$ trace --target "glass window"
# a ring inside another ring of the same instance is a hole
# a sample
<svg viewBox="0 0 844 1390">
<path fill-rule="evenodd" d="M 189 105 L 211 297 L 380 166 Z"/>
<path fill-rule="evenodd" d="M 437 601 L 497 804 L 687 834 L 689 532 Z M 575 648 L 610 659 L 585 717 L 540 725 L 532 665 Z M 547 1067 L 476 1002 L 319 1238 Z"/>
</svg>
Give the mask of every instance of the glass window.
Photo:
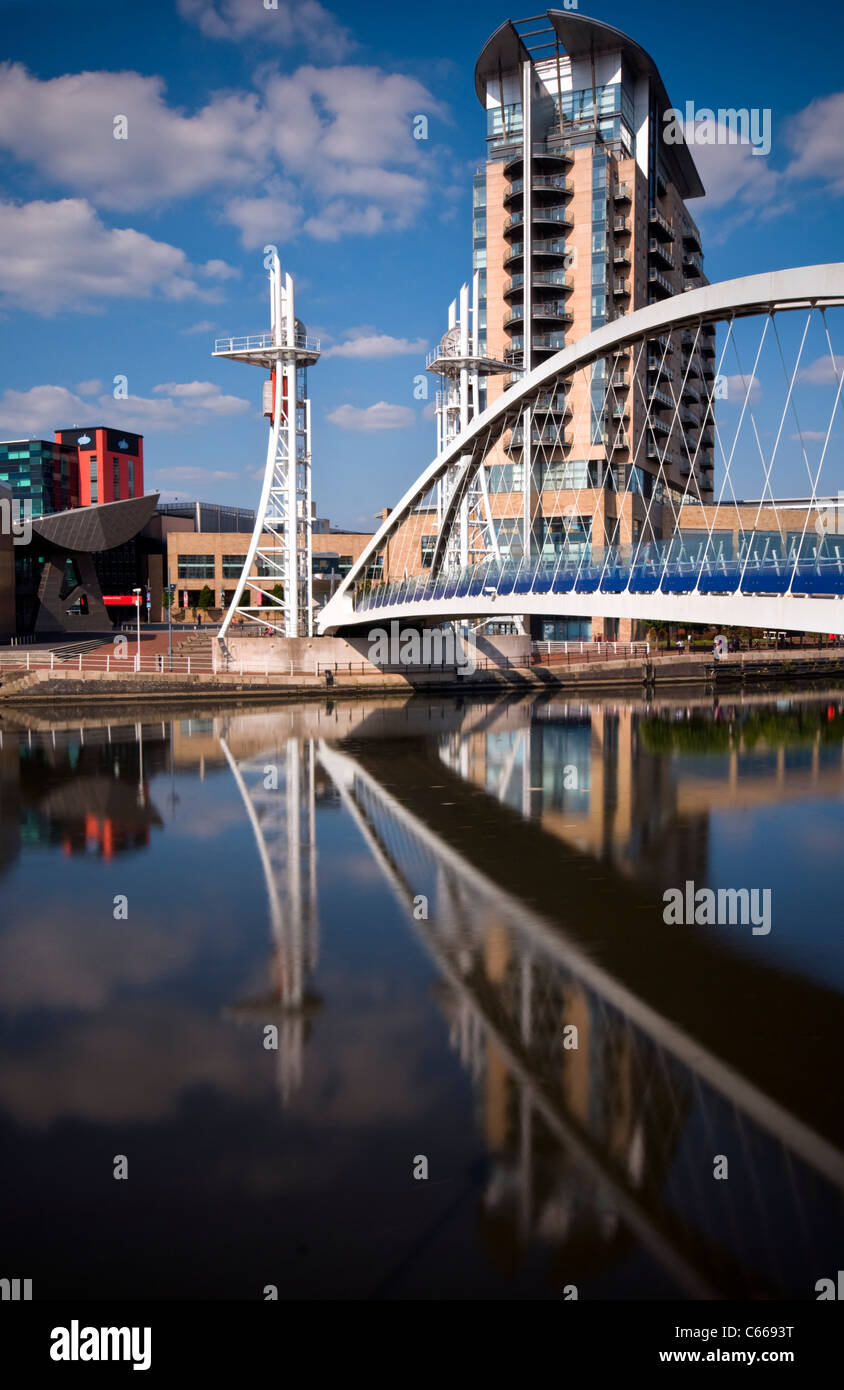
<svg viewBox="0 0 844 1390">
<path fill-rule="evenodd" d="M 423 568 L 430 568 L 433 561 L 434 551 L 437 539 L 436 535 L 423 535 L 421 538 L 421 564 Z"/>
<path fill-rule="evenodd" d="M 245 553 L 238 554 L 223 554 L 222 559 L 222 579 L 235 579 L 239 578 L 242 571 L 245 559 Z"/>
<path fill-rule="evenodd" d="M 210 554 L 179 554 L 178 559 L 177 575 L 179 579 L 215 579 L 214 555 Z"/>
</svg>

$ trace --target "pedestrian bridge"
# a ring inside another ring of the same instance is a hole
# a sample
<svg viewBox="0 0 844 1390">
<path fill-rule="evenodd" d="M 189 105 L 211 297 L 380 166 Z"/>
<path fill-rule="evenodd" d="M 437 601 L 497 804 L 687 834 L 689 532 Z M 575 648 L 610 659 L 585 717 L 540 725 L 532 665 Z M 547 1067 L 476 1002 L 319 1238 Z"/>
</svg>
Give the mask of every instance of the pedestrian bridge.
<svg viewBox="0 0 844 1390">
<path fill-rule="evenodd" d="M 844 263 L 755 275 L 682 293 L 613 321 L 565 348 L 514 384 L 458 434 L 407 490 L 317 618 L 320 633 L 397 619 L 432 623 L 524 615 L 627 618 L 656 622 L 695 622 L 844 634 L 844 481 L 834 428 L 844 382 L 843 357 L 832 348 L 833 313 L 844 304 Z M 573 441 L 585 437 L 570 427 L 578 400 L 585 401 L 588 460 L 570 463 Z M 603 392 L 601 433 L 589 436 L 596 380 Z M 428 568 L 420 567 L 420 538 L 428 531 Z M 773 359 L 773 389 L 760 372 Z"/>
</svg>

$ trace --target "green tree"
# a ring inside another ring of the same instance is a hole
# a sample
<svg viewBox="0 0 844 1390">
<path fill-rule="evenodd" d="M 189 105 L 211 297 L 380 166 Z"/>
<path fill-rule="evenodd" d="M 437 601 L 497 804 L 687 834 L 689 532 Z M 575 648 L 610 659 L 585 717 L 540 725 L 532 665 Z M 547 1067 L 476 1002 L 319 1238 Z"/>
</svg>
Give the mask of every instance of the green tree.
<svg viewBox="0 0 844 1390">
<path fill-rule="evenodd" d="M 213 595 L 210 588 L 206 583 L 201 590 L 197 600 L 197 607 L 205 613 L 213 606 Z"/>
<path fill-rule="evenodd" d="M 277 583 L 271 591 L 273 597 L 280 601 L 284 600 L 284 588 L 281 583 Z"/>
</svg>

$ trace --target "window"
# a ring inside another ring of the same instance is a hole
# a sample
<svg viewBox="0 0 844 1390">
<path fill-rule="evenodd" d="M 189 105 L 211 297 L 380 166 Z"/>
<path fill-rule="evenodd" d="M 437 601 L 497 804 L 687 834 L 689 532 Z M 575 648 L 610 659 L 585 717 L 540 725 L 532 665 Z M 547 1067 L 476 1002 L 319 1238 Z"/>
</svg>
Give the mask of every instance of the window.
<svg viewBox="0 0 844 1390">
<path fill-rule="evenodd" d="M 135 461 L 131 459 L 127 461 L 128 477 L 128 497 L 132 499 L 135 495 Z"/>
<path fill-rule="evenodd" d="M 90 492 L 91 502 L 95 503 L 99 501 L 98 490 L 98 479 L 97 456 L 92 454 L 89 458 L 90 480 Z"/>
<path fill-rule="evenodd" d="M 338 573 L 337 566 L 337 556 L 330 554 L 314 554 L 312 557 L 312 573 L 317 576 L 329 576 Z"/>
<path fill-rule="evenodd" d="M 113 471 L 113 496 L 114 500 L 120 499 L 120 461 L 119 457 L 113 457 L 112 461 Z"/>
<path fill-rule="evenodd" d="M 210 554 L 180 554 L 178 558 L 178 568 L 177 573 L 178 579 L 206 580 L 215 578 L 214 556 Z"/>
<path fill-rule="evenodd" d="M 222 559 L 222 579 L 238 579 L 242 571 L 245 559 L 245 553 L 243 554 L 223 554 Z"/>
<path fill-rule="evenodd" d="M 421 538 L 421 566 L 424 568 L 430 568 L 432 564 L 437 537 L 434 535 L 423 535 Z"/>
</svg>

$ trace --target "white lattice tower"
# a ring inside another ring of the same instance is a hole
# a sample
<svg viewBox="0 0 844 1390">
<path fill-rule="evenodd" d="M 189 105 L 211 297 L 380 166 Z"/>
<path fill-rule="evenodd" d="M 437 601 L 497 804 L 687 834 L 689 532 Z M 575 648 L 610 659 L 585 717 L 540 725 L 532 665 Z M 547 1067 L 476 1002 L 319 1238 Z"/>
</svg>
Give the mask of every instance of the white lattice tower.
<svg viewBox="0 0 844 1390">
<path fill-rule="evenodd" d="M 506 364 L 486 355 L 481 344 L 479 305 L 479 273 L 473 275 L 471 306 L 468 285 L 464 283 L 457 299 L 449 307 L 448 329 L 437 348 L 428 357 L 427 370 L 440 376 L 444 385 L 436 394 L 437 453 L 444 451 L 480 411 L 480 377 L 507 371 Z M 451 568 L 457 568 L 489 555 L 498 556 L 498 543 L 490 508 L 486 468 L 480 468 L 461 503 L 459 524 L 449 536 L 446 565 Z M 437 519 L 439 531 L 452 493 L 461 476 L 463 460 L 459 458 L 437 487 Z"/>
<path fill-rule="evenodd" d="M 264 389 L 264 412 L 271 420 L 263 484 L 253 532 L 241 574 L 218 637 L 223 641 L 235 614 L 287 637 L 313 635 L 311 461 L 310 403 L 307 397 L 306 370 L 320 355 L 319 340 L 309 338 L 295 315 L 293 279 L 283 272 L 275 254 L 269 268 L 271 332 L 247 337 L 216 340 L 213 355 L 260 366 L 271 373 Z M 272 590 L 281 584 L 284 596 L 279 598 Z M 242 596 L 248 587 L 250 601 L 241 605 Z M 256 566 L 259 575 L 250 578 Z"/>
</svg>

